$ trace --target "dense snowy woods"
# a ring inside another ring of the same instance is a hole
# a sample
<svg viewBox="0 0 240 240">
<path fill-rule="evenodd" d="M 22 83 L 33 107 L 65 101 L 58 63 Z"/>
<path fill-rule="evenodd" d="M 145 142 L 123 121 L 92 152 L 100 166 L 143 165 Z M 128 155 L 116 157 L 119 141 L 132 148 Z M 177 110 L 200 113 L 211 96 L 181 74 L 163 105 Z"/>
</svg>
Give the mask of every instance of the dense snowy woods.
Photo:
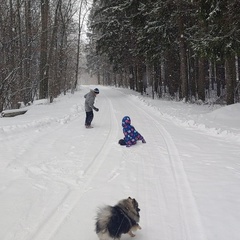
<svg viewBox="0 0 240 240">
<path fill-rule="evenodd" d="M 80 53 L 79 49 L 82 26 L 85 12 L 88 5 L 86 1 L 82 0 L 43 0 L 39 1 L 33 0 L 0 0 L 0 100 L 0 112 L 5 109 L 17 108 L 20 102 L 28 103 L 34 99 L 51 98 L 55 97 L 71 88 L 75 88 L 78 70 Z M 78 13 L 81 16 L 78 21 Z"/>
<path fill-rule="evenodd" d="M 22 103 L 26 104 L 36 99 L 52 99 L 70 89 L 74 91 L 77 86 L 82 68 L 85 64 L 83 56 L 87 56 L 87 66 L 90 73 L 98 77 L 99 84 L 128 87 L 141 93 L 146 93 L 154 97 L 203 102 L 213 101 L 230 104 L 239 102 L 239 66 L 240 32 L 240 0 L 186 0 L 182 1 L 172 0 L 165 1 L 153 0 L 116 0 L 112 1 L 96 0 L 4 0 L 0 0 L 0 111 L 18 108 Z M 89 41 L 82 40 L 82 32 L 88 17 Z"/>
<path fill-rule="evenodd" d="M 116 0 L 112 1 L 94 0 L 90 18 L 90 28 L 92 32 L 90 39 L 88 62 L 94 73 L 98 74 L 99 82 L 108 85 L 126 86 L 143 93 L 149 86 L 152 94 L 156 94 L 160 97 L 168 96 L 187 101 L 199 100 L 204 101 L 214 98 L 230 104 L 239 101 L 239 60 L 240 38 L 240 0 L 186 0 L 182 1 L 174 0 L 163 1 L 157 0 Z"/>
</svg>

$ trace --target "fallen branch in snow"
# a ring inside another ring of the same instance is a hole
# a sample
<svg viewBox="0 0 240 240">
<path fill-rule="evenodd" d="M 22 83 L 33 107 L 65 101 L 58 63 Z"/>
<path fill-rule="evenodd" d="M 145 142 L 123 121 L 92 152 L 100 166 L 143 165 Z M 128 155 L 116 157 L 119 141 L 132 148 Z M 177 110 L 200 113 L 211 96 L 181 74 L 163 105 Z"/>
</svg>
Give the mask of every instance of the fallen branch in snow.
<svg viewBox="0 0 240 240">
<path fill-rule="evenodd" d="M 13 109 L 12 110 L 8 110 L 4 111 L 1 112 L 1 117 L 15 117 L 15 116 L 24 114 L 28 111 L 27 110 Z"/>
</svg>

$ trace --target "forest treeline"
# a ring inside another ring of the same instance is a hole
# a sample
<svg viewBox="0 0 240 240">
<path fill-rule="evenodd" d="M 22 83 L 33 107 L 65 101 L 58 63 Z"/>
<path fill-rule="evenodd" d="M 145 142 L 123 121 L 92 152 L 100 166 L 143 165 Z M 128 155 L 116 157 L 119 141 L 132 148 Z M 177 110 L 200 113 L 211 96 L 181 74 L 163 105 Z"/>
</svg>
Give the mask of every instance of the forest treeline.
<svg viewBox="0 0 240 240">
<path fill-rule="evenodd" d="M 142 93 L 146 92 L 158 97 L 168 97 L 180 100 L 191 101 L 198 100 L 205 102 L 213 98 L 231 104 L 239 101 L 239 65 L 240 35 L 240 0 L 234 0 L 124 0 L 94 0 L 89 16 L 89 42 L 87 49 L 88 66 L 90 73 L 98 76 L 99 83 L 109 85 L 128 87 Z M 35 99 L 54 98 L 70 89 L 76 89 L 78 79 L 80 48 L 81 42 L 82 16 L 87 13 L 81 9 L 89 4 L 87 0 L 0 0 L 0 111 L 19 107 L 19 103 L 27 104 Z M 74 21 L 75 12 L 79 13 L 79 22 Z"/>
<path fill-rule="evenodd" d="M 76 81 L 77 67 L 79 52 L 79 41 L 78 34 L 82 26 L 82 22 L 74 22 L 74 14 L 78 13 L 87 1 L 81 0 L 0 0 L 0 112 L 5 109 L 17 108 L 20 102 L 26 104 L 36 99 L 48 98 L 51 99 L 68 90 L 76 88 Z"/>
<path fill-rule="evenodd" d="M 88 66 L 92 73 L 98 76 L 99 83 L 103 84 L 128 87 L 142 93 L 151 91 L 152 96 L 163 97 L 168 97 L 180 100 L 206 102 L 213 99 L 229 104 L 239 102 L 239 75 L 240 31 L 240 0 L 93 0 L 93 4 L 89 18 L 89 25 Z"/>
</svg>

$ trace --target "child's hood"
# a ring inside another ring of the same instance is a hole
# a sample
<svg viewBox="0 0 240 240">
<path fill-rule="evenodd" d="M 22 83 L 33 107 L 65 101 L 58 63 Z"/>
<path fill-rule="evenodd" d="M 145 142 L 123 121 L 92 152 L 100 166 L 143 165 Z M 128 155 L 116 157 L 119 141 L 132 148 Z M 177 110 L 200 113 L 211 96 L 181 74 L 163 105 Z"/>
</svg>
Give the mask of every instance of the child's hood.
<svg viewBox="0 0 240 240">
<path fill-rule="evenodd" d="M 122 126 L 123 128 L 128 126 L 131 125 L 131 120 L 129 116 L 125 116 L 124 118 L 123 116 L 122 122 Z"/>
</svg>

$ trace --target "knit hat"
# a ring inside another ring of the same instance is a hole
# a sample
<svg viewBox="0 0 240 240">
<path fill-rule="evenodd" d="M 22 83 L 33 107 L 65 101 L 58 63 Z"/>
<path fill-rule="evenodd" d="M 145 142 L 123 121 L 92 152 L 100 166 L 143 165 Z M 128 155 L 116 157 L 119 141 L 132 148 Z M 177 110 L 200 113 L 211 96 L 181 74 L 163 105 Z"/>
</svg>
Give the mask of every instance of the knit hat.
<svg viewBox="0 0 240 240">
<path fill-rule="evenodd" d="M 99 89 L 97 88 L 95 88 L 94 91 L 95 94 L 99 94 Z"/>
</svg>

